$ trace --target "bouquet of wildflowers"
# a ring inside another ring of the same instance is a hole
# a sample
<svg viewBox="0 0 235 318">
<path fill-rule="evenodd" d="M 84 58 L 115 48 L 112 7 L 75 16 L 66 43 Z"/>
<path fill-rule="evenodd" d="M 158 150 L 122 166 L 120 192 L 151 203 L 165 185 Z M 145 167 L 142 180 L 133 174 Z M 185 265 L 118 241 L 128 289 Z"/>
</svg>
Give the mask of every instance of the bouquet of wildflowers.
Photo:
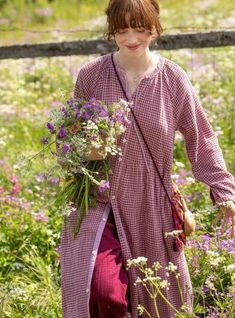
<svg viewBox="0 0 235 318">
<path fill-rule="evenodd" d="M 50 150 L 52 145 L 56 145 L 51 153 L 57 160 L 61 169 L 62 179 L 62 190 L 58 193 L 56 201 L 63 207 L 64 214 L 69 215 L 72 210 L 78 208 L 79 212 L 77 226 L 75 232 L 78 233 L 84 214 L 88 213 L 89 207 L 95 205 L 95 197 L 91 195 L 92 185 L 97 186 L 100 192 L 108 192 L 110 187 L 108 177 L 110 171 L 109 160 L 109 155 L 121 155 L 121 150 L 117 145 L 116 141 L 118 136 L 124 132 L 129 122 L 128 118 L 129 104 L 125 101 L 121 99 L 117 102 L 112 103 L 108 105 L 93 98 L 86 100 L 82 97 L 77 98 L 71 98 L 58 109 L 53 109 L 50 113 L 47 125 L 49 135 L 41 139 L 44 146 L 43 151 Z"/>
</svg>

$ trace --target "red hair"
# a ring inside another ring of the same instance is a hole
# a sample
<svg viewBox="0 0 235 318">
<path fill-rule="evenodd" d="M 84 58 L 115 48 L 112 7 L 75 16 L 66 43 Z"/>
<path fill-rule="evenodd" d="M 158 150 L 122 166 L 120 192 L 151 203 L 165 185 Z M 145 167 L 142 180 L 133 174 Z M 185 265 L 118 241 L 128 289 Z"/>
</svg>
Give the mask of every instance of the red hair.
<svg viewBox="0 0 235 318">
<path fill-rule="evenodd" d="M 139 27 L 143 27 L 151 32 L 155 30 L 157 34 L 156 38 L 159 39 L 161 34 L 163 30 L 159 20 L 160 20 L 160 8 L 158 2 L 155 0 L 110 0 L 107 8 L 105 12 L 107 16 L 107 21 L 108 27 L 106 33 L 107 40 L 111 40 L 112 38 L 119 29 L 124 29 L 130 27 L 135 28 Z M 129 26 L 126 18 L 128 13 L 129 17 Z"/>
</svg>

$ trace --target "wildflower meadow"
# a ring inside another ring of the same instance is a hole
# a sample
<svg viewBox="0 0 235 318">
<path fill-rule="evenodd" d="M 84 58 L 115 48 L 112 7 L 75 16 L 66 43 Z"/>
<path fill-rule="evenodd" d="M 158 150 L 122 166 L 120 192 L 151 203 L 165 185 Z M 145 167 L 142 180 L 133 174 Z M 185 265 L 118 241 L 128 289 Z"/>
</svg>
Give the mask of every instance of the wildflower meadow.
<svg viewBox="0 0 235 318">
<path fill-rule="evenodd" d="M 62 209 L 56 200 L 56 195 L 62 188 L 60 176 L 56 170 L 48 172 L 52 161 L 44 156 L 28 165 L 26 160 L 42 149 L 41 139 L 47 132 L 46 124 L 50 111 L 60 106 L 61 92 L 72 92 L 79 68 L 86 62 L 96 56 L 75 56 L 71 57 L 42 58 L 18 60 L 0 60 L 0 273 L 0 318 L 61 318 L 60 269 L 60 238 L 63 221 Z M 213 228 L 212 222 L 217 210 L 212 204 L 207 186 L 194 179 L 187 156 L 182 136 L 178 132 L 175 139 L 174 162 L 172 178 L 180 188 L 186 199 L 188 206 L 197 219 L 197 230 L 188 240 L 185 250 L 193 286 L 194 296 L 194 314 L 176 313 L 176 317 L 221 318 L 235 318 L 235 239 L 230 237 L 229 232 L 223 233 L 220 227 Z M 176 62 L 186 70 L 200 98 L 201 102 L 216 133 L 229 171 L 235 175 L 235 47 L 170 51 L 161 51 L 160 54 Z M 160 265 L 156 256 L 156 264 L 150 264 L 141 254 L 139 259 L 130 261 L 128 266 L 139 266 L 143 273 L 146 268 L 158 268 Z M 53 8 L 48 2 L 47 7 L 52 9 L 44 12 L 37 11 L 36 15 L 37 23 L 41 24 L 51 17 Z M 166 281 L 158 281 L 156 286 L 164 297 L 164 288 L 171 288 Z M 229 5 L 226 4 L 224 16 L 218 17 L 218 21 L 229 19 Z M 153 281 L 156 285 L 156 279 L 150 279 L 152 272 L 147 270 L 144 283 Z M 166 270 L 177 275 L 177 269 L 170 263 Z M 6 7 L 1 0 L 0 5 L 4 9 L 6 19 L 11 19 Z M 139 304 L 139 311 L 147 315 L 143 304 Z M 143 279 L 139 279 L 135 284 L 143 284 Z M 176 0 L 175 9 L 180 6 Z M 210 6 L 208 0 L 204 5 Z M 92 0 L 88 4 L 92 8 Z"/>
</svg>

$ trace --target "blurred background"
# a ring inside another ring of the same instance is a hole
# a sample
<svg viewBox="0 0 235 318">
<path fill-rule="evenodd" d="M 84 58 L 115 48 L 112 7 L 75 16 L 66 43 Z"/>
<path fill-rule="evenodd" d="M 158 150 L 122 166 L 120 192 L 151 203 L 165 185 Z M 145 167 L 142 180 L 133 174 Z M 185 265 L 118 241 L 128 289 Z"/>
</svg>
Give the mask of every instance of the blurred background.
<svg viewBox="0 0 235 318">
<path fill-rule="evenodd" d="M 46 132 L 45 124 L 50 110 L 63 104 L 61 92 L 67 95 L 73 88 L 79 68 L 86 62 L 99 55 L 75 56 L 45 58 L 5 59 L 0 60 L 0 317 L 27 318 L 52 318 L 61 317 L 60 274 L 60 236 L 63 219 L 60 208 L 53 202 L 61 186 L 60 177 L 55 169 L 47 174 L 53 162 L 41 158 L 25 168 L 25 160 L 42 149 L 41 139 Z M 215 212 L 210 200 L 208 188 L 195 180 L 192 175 L 185 151 L 182 135 L 177 134 L 175 141 L 175 157 L 172 176 L 182 190 L 192 211 L 196 213 L 198 224 L 198 230 L 186 250 L 195 293 L 195 317 L 227 317 L 232 318 L 235 311 L 233 299 L 235 282 L 235 274 L 230 271 L 234 263 L 235 241 L 219 232 L 216 235 L 212 234 L 211 222 Z M 39 43 L 84 40 L 102 38 L 105 25 L 105 9 L 109 1 L 95 0 L 47 0 L 0 0 L 0 48 L 6 46 Z M 228 169 L 235 175 L 235 46 L 159 51 L 162 55 L 176 62 L 186 70 L 200 98 L 201 102 L 218 137 Z M 165 34 L 235 29 L 235 8 L 233 0 L 224 1 L 220 0 L 161 0 L 160 4 L 161 8 L 161 20 Z"/>
<path fill-rule="evenodd" d="M 82 38 L 102 36 L 102 32 L 104 28 L 105 20 L 104 11 L 109 1 L 97 0 L 68 0 L 70 1 L 54 0 L 49 1 L 43 0 L 18 0 L 13 1 L 7 0 L 0 0 L 0 40 L 1 45 L 7 45 L 19 43 L 35 43 L 49 41 L 76 40 Z M 163 26 L 167 33 L 179 31 L 200 30 L 222 28 L 230 28 L 234 27 L 235 14 L 234 1 L 208 0 L 203 1 L 197 0 L 192 1 L 188 0 L 177 1 L 163 0 L 160 2 L 161 8 L 161 19 Z M 82 30 L 88 30 L 86 33 Z"/>
</svg>

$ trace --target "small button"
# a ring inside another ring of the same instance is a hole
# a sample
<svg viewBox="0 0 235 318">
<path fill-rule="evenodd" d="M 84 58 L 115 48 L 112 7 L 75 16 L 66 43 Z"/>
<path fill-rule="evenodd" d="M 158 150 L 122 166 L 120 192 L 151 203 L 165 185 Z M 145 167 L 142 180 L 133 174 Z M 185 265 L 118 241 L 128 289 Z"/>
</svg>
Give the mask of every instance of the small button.
<svg viewBox="0 0 235 318">
<path fill-rule="evenodd" d="M 92 254 L 94 257 L 97 253 L 97 251 L 95 250 L 94 251 L 93 249 Z"/>
<path fill-rule="evenodd" d="M 86 293 L 90 293 L 88 292 L 90 291 L 88 287 L 86 290 Z"/>
<path fill-rule="evenodd" d="M 127 141 L 124 137 L 123 142 L 124 143 L 128 142 Z"/>
<path fill-rule="evenodd" d="M 105 223 L 106 219 L 104 216 L 102 219 Z"/>
<path fill-rule="evenodd" d="M 111 198 L 114 200 L 115 198 L 114 194 Z"/>
</svg>

